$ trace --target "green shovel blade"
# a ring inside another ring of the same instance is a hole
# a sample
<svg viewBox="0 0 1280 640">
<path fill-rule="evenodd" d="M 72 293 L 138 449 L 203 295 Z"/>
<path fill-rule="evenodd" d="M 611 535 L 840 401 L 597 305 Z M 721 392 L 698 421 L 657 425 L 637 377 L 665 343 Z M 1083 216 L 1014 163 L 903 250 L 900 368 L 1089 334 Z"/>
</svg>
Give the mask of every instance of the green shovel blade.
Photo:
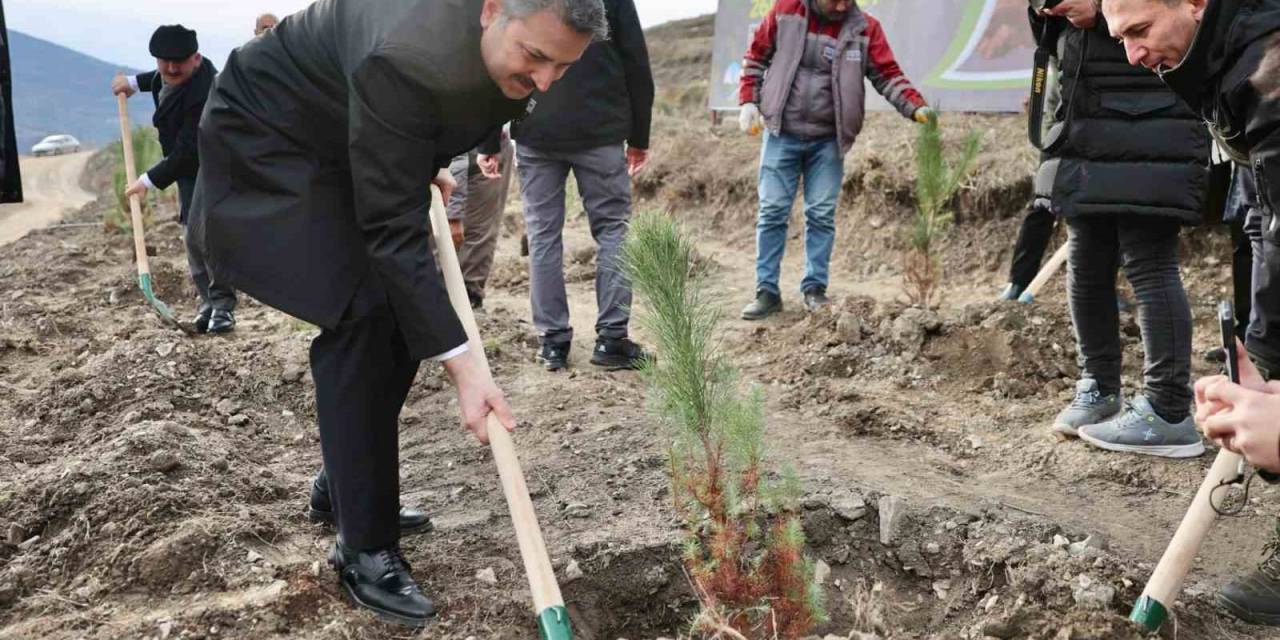
<svg viewBox="0 0 1280 640">
<path fill-rule="evenodd" d="M 545 608 L 539 613 L 538 622 L 540 640 L 572 640 L 572 633 L 566 608 L 562 604 Z"/>
<path fill-rule="evenodd" d="M 1131 621 L 1141 624 L 1149 631 L 1157 631 L 1168 617 L 1168 611 L 1165 606 L 1150 596 L 1144 594 L 1136 602 L 1129 617 Z"/>
</svg>

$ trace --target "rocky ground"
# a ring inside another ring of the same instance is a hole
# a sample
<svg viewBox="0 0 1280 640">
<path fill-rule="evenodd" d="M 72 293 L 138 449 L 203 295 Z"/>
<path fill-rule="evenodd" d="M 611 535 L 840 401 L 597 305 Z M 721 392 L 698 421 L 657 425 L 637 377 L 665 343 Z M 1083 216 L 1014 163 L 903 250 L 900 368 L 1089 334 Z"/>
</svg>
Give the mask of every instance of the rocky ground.
<svg viewBox="0 0 1280 640">
<path fill-rule="evenodd" d="M 674 25 L 651 36 L 661 83 L 683 81 L 679 91 L 665 87 L 652 171 L 636 185 L 644 207 L 667 207 L 694 235 L 726 314 L 724 343 L 745 376 L 765 390 L 774 462 L 794 465 L 804 482 L 805 530 L 827 592 L 832 621 L 817 631 L 828 638 L 1141 638 L 1143 634 L 1123 620 L 1212 459 L 1169 461 L 1108 454 L 1048 436 L 1048 422 L 1069 399 L 1077 368 L 1060 278 L 1034 306 L 995 303 L 1033 160 L 1020 145 L 1018 117 L 951 116 L 952 131 L 981 128 L 989 145 L 976 176 L 957 202 L 960 223 L 945 243 L 946 293 L 937 310 L 909 307 L 900 298 L 900 250 L 910 194 L 910 128 L 894 114 L 875 114 L 848 165 L 829 311 L 800 312 L 801 236 L 793 231 L 785 268 L 786 313 L 759 324 L 738 321 L 735 312 L 752 295 L 752 165 L 759 144 L 697 116 L 699 47 L 661 47 L 704 37 L 706 21 Z M 42 230 L 0 249 L 0 638 L 531 638 L 536 634 L 514 536 L 489 455 L 458 427 L 452 394 L 436 366 L 423 365 L 403 415 L 401 436 L 403 500 L 432 513 L 436 531 L 404 540 L 416 574 L 444 611 L 437 624 L 417 634 L 385 625 L 345 604 L 323 559 L 333 534 L 303 517 L 307 486 L 320 462 L 307 349 L 315 329 L 247 299 L 231 336 L 190 338 L 157 322 L 135 287 L 129 238 L 118 230 L 89 226 Z M 583 218 L 572 214 L 566 233 L 570 296 L 578 334 L 570 372 L 547 374 L 534 363 L 517 202 L 512 200 L 481 328 L 497 376 L 522 420 L 515 441 L 579 638 L 651 638 L 683 634 L 695 606 L 679 561 L 679 527 L 669 506 L 662 430 L 645 410 L 643 383 L 634 373 L 603 373 L 586 364 L 594 315 L 592 244 Z M 1163 638 L 1268 638 L 1271 631 L 1234 622 L 1213 609 L 1212 592 L 1258 560 L 1276 511 L 1276 491 L 1258 482 L 1242 516 L 1219 523 L 1202 551 Z M 1212 305 L 1227 292 L 1226 239 L 1214 229 L 1186 233 L 1183 270 L 1195 309 L 1197 353 L 1213 345 Z M 173 211 L 162 207 L 149 231 L 159 295 L 189 316 L 194 302 Z M 1136 325 L 1125 313 L 1127 394 L 1135 392 L 1141 369 Z M 69 222 L 97 222 L 113 204 L 104 196 Z M 102 161 L 89 163 L 88 188 L 105 194 Z M 1197 357 L 1196 375 L 1213 370 Z"/>
</svg>

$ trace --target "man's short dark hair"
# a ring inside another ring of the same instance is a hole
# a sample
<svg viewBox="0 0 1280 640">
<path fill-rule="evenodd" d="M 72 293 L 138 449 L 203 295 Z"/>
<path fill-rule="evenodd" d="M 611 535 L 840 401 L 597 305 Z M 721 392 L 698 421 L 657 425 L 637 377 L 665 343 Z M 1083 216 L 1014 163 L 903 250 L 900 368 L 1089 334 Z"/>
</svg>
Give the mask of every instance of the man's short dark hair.
<svg viewBox="0 0 1280 640">
<path fill-rule="evenodd" d="M 558 14 L 565 24 L 579 33 L 591 34 L 593 39 L 597 41 L 609 39 L 609 31 L 605 11 L 602 0 L 502 0 L 504 14 L 512 18 L 524 18 L 542 11 L 551 10 Z"/>
</svg>

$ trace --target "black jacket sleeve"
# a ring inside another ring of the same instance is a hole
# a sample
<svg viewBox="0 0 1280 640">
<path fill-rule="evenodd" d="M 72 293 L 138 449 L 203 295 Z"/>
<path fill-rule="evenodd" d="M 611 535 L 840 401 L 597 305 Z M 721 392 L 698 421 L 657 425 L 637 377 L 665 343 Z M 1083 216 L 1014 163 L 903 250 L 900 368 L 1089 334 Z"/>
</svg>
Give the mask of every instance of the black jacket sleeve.
<svg viewBox="0 0 1280 640">
<path fill-rule="evenodd" d="M 431 135 L 438 111 L 431 96 L 419 84 L 399 70 L 388 55 L 375 51 L 353 72 L 349 94 L 349 150 L 353 187 L 355 217 L 373 268 L 382 281 L 412 357 L 420 360 L 439 355 L 466 343 L 465 332 L 451 306 L 430 245 L 430 202 L 436 144 Z"/>
<path fill-rule="evenodd" d="M 193 100 L 182 105 L 185 110 L 182 124 L 170 153 L 147 171 L 147 176 L 158 189 L 165 189 L 181 178 L 196 178 L 199 167 L 198 142 L 198 127 L 205 102 L 204 100 Z"/>
<path fill-rule="evenodd" d="M 617 50 L 622 60 L 630 102 L 632 118 L 629 146 L 644 149 L 649 149 L 652 112 L 655 89 L 645 38 L 633 0 L 618 0 L 613 11 L 609 11 L 610 35 L 612 44 Z"/>
<path fill-rule="evenodd" d="M 501 141 L 502 129 L 500 127 L 495 129 L 487 136 L 482 141 L 476 150 L 481 154 L 488 155 L 496 155 L 502 151 Z"/>
<path fill-rule="evenodd" d="M 136 81 L 141 92 L 151 92 L 154 88 L 154 83 L 158 82 L 158 71 L 148 71 L 146 72 L 140 73 L 135 76 Z"/>
<path fill-rule="evenodd" d="M 1245 125 L 1245 137 L 1250 147 L 1250 158 L 1259 204 L 1273 215 L 1280 216 L 1280 83 L 1270 70 L 1280 66 L 1280 41 L 1267 38 L 1265 43 L 1254 45 L 1263 49 L 1258 59 L 1262 60 L 1259 69 L 1255 70 L 1237 101 L 1245 103 L 1235 105 L 1233 112 L 1251 114 Z"/>
</svg>

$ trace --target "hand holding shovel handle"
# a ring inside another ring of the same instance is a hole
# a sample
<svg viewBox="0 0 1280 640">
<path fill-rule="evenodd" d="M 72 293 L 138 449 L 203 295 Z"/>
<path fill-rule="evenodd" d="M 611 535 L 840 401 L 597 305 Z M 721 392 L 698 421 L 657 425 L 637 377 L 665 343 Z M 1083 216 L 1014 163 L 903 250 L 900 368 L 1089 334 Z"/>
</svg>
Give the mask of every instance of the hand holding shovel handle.
<svg viewBox="0 0 1280 640">
<path fill-rule="evenodd" d="M 570 640 L 572 636 L 568 615 L 551 564 L 511 436 L 494 415 L 490 414 L 487 425 L 487 434 L 509 508 L 525 570 L 532 594 L 541 640 Z M 439 192 L 433 186 L 430 213 L 438 257 L 451 303 L 467 334 L 469 351 L 478 359 L 486 376 L 491 375 L 483 345 L 465 287 L 456 251 L 449 239 L 450 235 L 446 213 Z"/>
</svg>

